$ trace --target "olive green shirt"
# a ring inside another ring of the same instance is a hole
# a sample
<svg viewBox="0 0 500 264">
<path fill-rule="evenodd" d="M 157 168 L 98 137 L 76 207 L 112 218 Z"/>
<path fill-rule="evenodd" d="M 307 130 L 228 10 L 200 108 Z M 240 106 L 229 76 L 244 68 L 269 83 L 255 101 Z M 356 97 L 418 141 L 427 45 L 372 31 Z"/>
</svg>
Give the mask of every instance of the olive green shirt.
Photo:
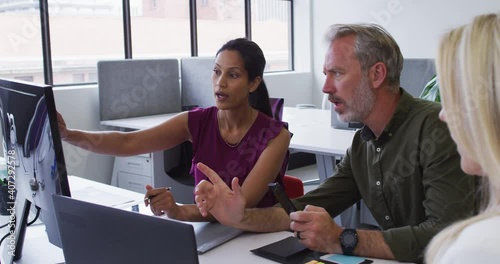
<svg viewBox="0 0 500 264">
<path fill-rule="evenodd" d="M 333 176 L 324 181 L 318 188 L 293 201 L 300 210 L 309 204 L 325 208 L 332 216 L 336 216 L 362 198 L 383 231 L 383 237 L 398 261 L 421 261 L 425 247 L 435 234 L 452 222 L 473 215 L 475 184 L 474 177 L 464 174 L 460 167 L 460 158 L 446 125 L 438 119 L 441 104 L 414 98 L 401 88 L 401 97 L 394 115 L 378 140 L 366 125 L 355 134 L 351 147 L 347 151 L 342 161 L 337 165 Z"/>
</svg>

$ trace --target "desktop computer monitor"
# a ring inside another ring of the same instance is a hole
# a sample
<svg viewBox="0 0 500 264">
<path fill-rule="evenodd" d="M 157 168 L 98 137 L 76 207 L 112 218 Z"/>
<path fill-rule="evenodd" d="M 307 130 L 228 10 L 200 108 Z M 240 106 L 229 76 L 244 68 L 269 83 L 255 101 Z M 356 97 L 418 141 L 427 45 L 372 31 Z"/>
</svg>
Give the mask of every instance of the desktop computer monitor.
<svg viewBox="0 0 500 264">
<path fill-rule="evenodd" d="M 0 79 L 0 124 L 3 137 L 3 147 L 4 157 L 7 163 L 7 172 L 8 176 L 5 182 L 9 196 L 6 202 L 7 210 L 10 214 L 10 234 L 4 242 L 3 260 L 7 259 L 9 263 L 21 258 L 25 233 L 29 216 L 31 211 L 39 210 L 41 220 L 45 225 L 49 241 L 56 246 L 61 247 L 60 239 L 52 201 L 52 194 L 70 196 L 67 174 L 59 132 L 55 105 L 52 88 L 46 85 L 40 85 L 16 80 Z"/>
</svg>

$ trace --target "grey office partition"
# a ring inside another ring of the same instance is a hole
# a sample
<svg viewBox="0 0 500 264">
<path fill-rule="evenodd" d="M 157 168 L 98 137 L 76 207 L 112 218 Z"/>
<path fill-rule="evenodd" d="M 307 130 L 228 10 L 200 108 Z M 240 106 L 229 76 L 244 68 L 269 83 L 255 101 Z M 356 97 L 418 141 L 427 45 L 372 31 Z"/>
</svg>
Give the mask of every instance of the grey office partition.
<svg viewBox="0 0 500 264">
<path fill-rule="evenodd" d="M 98 71 L 98 79 L 100 111 L 100 120 L 110 120 L 177 112 L 181 111 L 181 103 L 179 77 L 179 64 L 177 59 L 165 59 L 145 60 L 125 59 L 123 60 L 99 61 L 97 65 Z"/>
<path fill-rule="evenodd" d="M 180 63 L 181 67 L 181 82 L 182 106 L 185 107 L 197 106 L 202 107 L 207 107 L 215 105 L 211 76 L 214 68 L 215 58 L 209 57 L 187 57 L 181 59 Z"/>
<path fill-rule="evenodd" d="M 425 86 L 436 73 L 435 65 L 433 59 L 404 59 L 403 69 L 401 73 L 400 82 L 400 86 L 402 87 L 409 93 L 415 97 L 419 97 Z"/>
</svg>

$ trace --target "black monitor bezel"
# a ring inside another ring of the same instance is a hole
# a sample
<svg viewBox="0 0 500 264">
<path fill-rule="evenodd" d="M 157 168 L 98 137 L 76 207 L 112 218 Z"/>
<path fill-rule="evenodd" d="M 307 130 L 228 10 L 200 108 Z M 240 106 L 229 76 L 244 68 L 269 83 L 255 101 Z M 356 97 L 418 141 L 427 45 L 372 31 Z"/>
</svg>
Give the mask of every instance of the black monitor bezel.
<svg viewBox="0 0 500 264">
<path fill-rule="evenodd" d="M 43 89 L 43 94 L 47 108 L 47 112 L 53 144 L 59 183 L 60 195 L 71 197 L 71 195 L 61 139 L 57 119 L 57 114 L 52 87 L 48 85 L 32 83 L 19 80 L 15 80 L 0 78 L 0 89 L 9 89 L 13 91 L 32 93 L 37 94 L 41 92 L 34 90 L 39 89 Z M 22 205 L 23 208 L 18 208 L 21 210 L 15 210 L 15 216 L 13 224 L 9 222 L 11 235 L 13 231 L 15 247 L 14 254 L 10 260 L 10 262 L 18 260 L 22 257 L 22 252 L 24 243 L 24 239 L 27 226 L 29 213 L 31 208 L 31 201 L 25 197 L 16 197 L 16 203 Z M 49 241 L 53 244 L 59 247 L 62 247 L 59 237 L 59 241 Z M 19 202 L 19 199 L 25 198 L 25 202 Z M 4 247 L 8 247 L 8 239 L 3 243 L 7 243 Z M 51 211 L 54 215 L 51 219 L 55 219 L 55 213 Z M 3 255 L 5 255 L 5 251 L 9 249 L 4 249 Z M 51 200 L 52 194 L 49 194 Z M 6 133 L 5 128 L 3 133 Z M 54 224 L 57 228 L 57 223 Z"/>
</svg>

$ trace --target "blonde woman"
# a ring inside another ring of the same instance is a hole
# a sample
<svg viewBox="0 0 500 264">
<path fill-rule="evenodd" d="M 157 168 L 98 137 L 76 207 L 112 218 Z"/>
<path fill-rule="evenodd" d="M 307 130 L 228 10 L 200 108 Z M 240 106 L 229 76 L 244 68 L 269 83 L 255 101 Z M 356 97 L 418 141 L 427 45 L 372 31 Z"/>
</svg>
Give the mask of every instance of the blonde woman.
<svg viewBox="0 0 500 264">
<path fill-rule="evenodd" d="M 436 236 L 429 245 L 426 256 L 426 263 L 500 263 L 500 124 L 500 14 L 489 14 L 476 17 L 472 23 L 453 30 L 445 35 L 441 43 L 437 60 L 437 69 L 440 82 L 443 107 L 439 117 L 448 124 L 452 137 L 456 141 L 461 158 L 461 166 L 464 171 L 469 174 L 484 176 L 482 194 L 485 198 L 482 210 L 479 215 L 457 223 L 445 229 Z"/>
</svg>

